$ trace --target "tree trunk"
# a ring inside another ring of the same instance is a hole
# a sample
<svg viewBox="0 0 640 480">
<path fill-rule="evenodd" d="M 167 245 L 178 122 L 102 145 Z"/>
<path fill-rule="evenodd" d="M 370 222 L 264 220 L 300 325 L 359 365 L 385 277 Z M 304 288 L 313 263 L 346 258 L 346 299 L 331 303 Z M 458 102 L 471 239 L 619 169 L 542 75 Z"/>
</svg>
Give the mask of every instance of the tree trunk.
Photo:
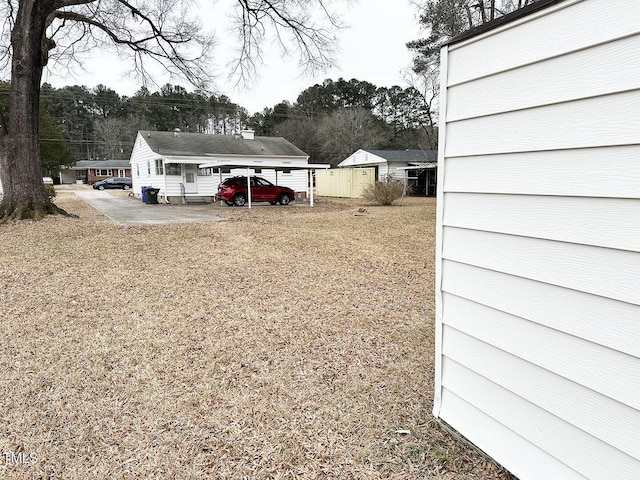
<svg viewBox="0 0 640 480">
<path fill-rule="evenodd" d="M 0 223 L 15 220 L 41 218 L 48 214 L 65 213 L 52 203 L 44 188 L 40 163 L 39 138 L 39 106 L 40 86 L 43 67 L 46 62 L 46 44 L 44 35 L 47 16 L 51 11 L 51 0 L 20 0 L 15 23 L 11 37 L 13 54 L 12 61 L 10 109 L 8 125 L 3 125 L 4 134 L 0 140 L 0 179 L 3 189 L 3 197 L 0 203 Z"/>
</svg>

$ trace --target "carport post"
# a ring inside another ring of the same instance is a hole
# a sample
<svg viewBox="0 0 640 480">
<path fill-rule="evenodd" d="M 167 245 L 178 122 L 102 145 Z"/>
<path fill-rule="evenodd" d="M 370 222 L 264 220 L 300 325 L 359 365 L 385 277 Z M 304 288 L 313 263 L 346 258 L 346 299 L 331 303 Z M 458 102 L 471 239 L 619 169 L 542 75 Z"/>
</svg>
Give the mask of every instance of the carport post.
<svg viewBox="0 0 640 480">
<path fill-rule="evenodd" d="M 309 176 L 310 192 L 310 206 L 312 207 L 314 206 L 314 202 L 313 181 L 315 170 L 310 170 L 311 175 Z"/>
<path fill-rule="evenodd" d="M 222 169 L 221 167 L 218 168 L 219 178 L 219 184 L 221 184 L 223 180 Z M 223 202 L 222 198 L 220 198 L 220 199 L 220 203 L 222 206 Z"/>
<path fill-rule="evenodd" d="M 251 209 L 252 208 L 251 203 L 251 195 L 250 176 L 250 167 L 247 167 L 247 186 L 248 204 L 248 208 Z"/>
</svg>

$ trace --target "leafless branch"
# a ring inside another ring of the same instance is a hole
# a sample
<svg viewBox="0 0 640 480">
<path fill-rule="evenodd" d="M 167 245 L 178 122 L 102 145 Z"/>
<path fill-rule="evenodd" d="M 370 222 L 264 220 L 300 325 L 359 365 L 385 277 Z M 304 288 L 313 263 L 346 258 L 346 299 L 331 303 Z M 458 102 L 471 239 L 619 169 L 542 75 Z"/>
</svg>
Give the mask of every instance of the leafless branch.
<svg viewBox="0 0 640 480">
<path fill-rule="evenodd" d="M 337 16 L 331 13 L 326 0 L 238 0 L 237 7 L 238 11 L 235 29 L 240 41 L 233 68 L 233 75 L 237 78 L 239 83 L 246 84 L 255 78 L 257 67 L 262 61 L 263 57 L 262 45 L 271 38 L 280 48 L 284 55 L 296 55 L 304 72 L 308 72 L 326 69 L 334 64 L 333 54 L 336 42 L 334 31 L 342 27 Z"/>
</svg>

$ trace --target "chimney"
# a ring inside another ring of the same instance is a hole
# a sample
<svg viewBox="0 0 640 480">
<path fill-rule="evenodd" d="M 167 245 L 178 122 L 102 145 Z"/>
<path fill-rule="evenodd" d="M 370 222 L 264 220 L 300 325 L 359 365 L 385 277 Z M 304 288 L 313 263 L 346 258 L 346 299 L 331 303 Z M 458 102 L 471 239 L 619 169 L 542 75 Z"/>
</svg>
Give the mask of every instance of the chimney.
<svg viewBox="0 0 640 480">
<path fill-rule="evenodd" d="M 254 130 L 250 130 L 246 129 L 248 130 L 242 130 L 241 133 L 243 139 L 248 140 L 254 140 L 255 136 L 255 134 Z"/>
</svg>

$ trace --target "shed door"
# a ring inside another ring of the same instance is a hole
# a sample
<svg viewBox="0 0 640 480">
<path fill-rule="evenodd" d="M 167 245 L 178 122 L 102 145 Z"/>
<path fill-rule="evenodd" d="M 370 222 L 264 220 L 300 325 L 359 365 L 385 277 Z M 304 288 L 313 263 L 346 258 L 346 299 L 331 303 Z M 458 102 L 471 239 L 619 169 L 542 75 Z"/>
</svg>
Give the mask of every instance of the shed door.
<svg viewBox="0 0 640 480">
<path fill-rule="evenodd" d="M 198 192 L 197 183 L 197 165 L 193 165 L 185 164 L 183 170 L 183 176 L 184 190 L 186 194 L 192 194 Z"/>
</svg>

